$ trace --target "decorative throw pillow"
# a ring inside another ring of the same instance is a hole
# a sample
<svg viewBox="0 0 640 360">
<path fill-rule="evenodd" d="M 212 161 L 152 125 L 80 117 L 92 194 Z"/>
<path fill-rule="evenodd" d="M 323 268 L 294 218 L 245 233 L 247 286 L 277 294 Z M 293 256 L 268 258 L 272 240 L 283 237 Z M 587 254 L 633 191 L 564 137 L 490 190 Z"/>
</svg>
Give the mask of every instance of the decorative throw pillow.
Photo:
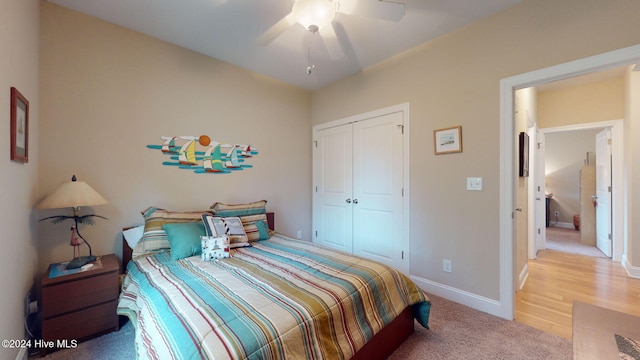
<svg viewBox="0 0 640 360">
<path fill-rule="evenodd" d="M 203 214 L 202 218 L 207 236 L 214 236 L 228 235 L 231 248 L 250 246 L 250 244 L 239 217 L 227 217 L 225 218 Z"/>
<path fill-rule="evenodd" d="M 256 227 L 256 228 L 258 232 L 258 240 L 266 240 L 270 238 L 270 235 L 268 227 L 266 220 L 264 221 L 257 221 L 252 224 Z"/>
<path fill-rule="evenodd" d="M 162 225 L 163 230 L 167 233 L 169 244 L 170 242 L 171 254 L 172 260 L 180 260 L 180 259 L 196 255 L 200 255 L 202 252 L 201 241 L 200 237 L 205 235 L 205 228 L 202 222 L 190 222 L 188 223 L 167 223 Z"/>
<path fill-rule="evenodd" d="M 216 216 L 225 217 L 236 217 L 249 215 L 264 214 L 266 213 L 266 200 L 262 200 L 244 204 L 226 204 L 218 202 L 214 203 L 210 208 L 213 209 Z"/>
<path fill-rule="evenodd" d="M 170 248 L 170 244 L 166 232 L 162 229 L 162 225 L 168 223 L 176 223 L 195 222 L 201 220 L 202 213 L 212 214 L 212 211 L 171 211 L 154 207 L 149 207 L 141 212 L 145 221 L 144 230 L 142 237 L 138 243 L 141 243 L 143 252 L 153 252 L 164 249 L 165 250 Z"/>
<path fill-rule="evenodd" d="M 207 261 L 216 260 L 223 258 L 230 258 L 230 243 L 229 238 L 226 234 L 221 236 L 201 236 L 201 244 L 202 252 L 201 257 L 203 261 Z"/>
<path fill-rule="evenodd" d="M 217 202 L 211 206 L 217 217 L 240 217 L 246 234 L 249 241 L 265 240 L 269 238 L 266 210 L 266 200 L 257 201 L 245 204 L 226 204 Z M 264 232 L 259 231 L 261 227 L 266 227 L 268 231 Z"/>
</svg>

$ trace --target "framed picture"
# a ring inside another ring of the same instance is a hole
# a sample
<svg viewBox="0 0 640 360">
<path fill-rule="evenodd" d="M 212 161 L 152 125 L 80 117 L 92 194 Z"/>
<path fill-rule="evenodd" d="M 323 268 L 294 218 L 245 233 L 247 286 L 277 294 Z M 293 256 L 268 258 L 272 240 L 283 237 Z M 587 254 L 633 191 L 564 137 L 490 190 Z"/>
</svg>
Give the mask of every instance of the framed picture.
<svg viewBox="0 0 640 360">
<path fill-rule="evenodd" d="M 527 133 L 521 132 L 519 135 L 519 177 L 529 177 L 529 137 Z"/>
<path fill-rule="evenodd" d="M 435 153 L 436 155 L 462 152 L 462 126 L 456 126 L 454 127 L 446 128 L 434 130 L 434 141 Z"/>
<path fill-rule="evenodd" d="M 28 144 L 29 140 L 28 136 L 29 114 L 29 103 L 27 100 L 16 88 L 12 87 L 11 92 L 10 126 L 11 136 L 11 146 L 10 159 L 16 161 L 24 163 L 28 163 Z"/>
</svg>

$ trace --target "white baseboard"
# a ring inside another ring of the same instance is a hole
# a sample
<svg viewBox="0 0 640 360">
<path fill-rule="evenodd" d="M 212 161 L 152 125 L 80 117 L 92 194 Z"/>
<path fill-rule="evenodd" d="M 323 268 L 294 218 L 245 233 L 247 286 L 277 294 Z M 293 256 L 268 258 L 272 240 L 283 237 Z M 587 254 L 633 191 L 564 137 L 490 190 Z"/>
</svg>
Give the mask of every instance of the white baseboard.
<svg viewBox="0 0 640 360">
<path fill-rule="evenodd" d="M 628 259 L 625 253 L 622 258 L 621 264 L 626 271 L 629 277 L 636 278 L 640 278 L 640 267 L 633 266 L 628 260 Z"/>
<path fill-rule="evenodd" d="M 528 263 L 526 263 L 519 275 L 518 282 L 518 289 L 521 290 L 525 284 L 528 277 Z"/>
<path fill-rule="evenodd" d="M 563 222 L 558 222 L 556 223 L 552 223 L 551 222 L 550 227 L 563 228 L 571 229 L 575 229 L 575 225 L 574 227 L 573 223 Z"/>
<path fill-rule="evenodd" d="M 415 282 L 420 288 L 428 294 L 430 293 L 475 309 L 481 311 L 488 313 L 495 316 L 502 317 L 501 305 L 499 301 L 488 298 L 449 286 L 419 277 L 415 276 L 410 276 L 411 280 Z"/>
</svg>

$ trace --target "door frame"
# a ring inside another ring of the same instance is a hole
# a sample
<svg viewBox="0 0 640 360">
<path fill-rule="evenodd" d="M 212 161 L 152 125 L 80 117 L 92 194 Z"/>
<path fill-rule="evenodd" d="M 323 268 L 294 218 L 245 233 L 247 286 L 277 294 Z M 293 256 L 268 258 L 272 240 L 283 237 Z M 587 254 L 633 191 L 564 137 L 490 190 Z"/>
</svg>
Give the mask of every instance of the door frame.
<svg viewBox="0 0 640 360">
<path fill-rule="evenodd" d="M 613 195 L 611 205 L 612 219 L 611 228 L 613 241 L 612 244 L 612 261 L 621 262 L 624 249 L 624 197 L 624 175 L 623 171 L 624 167 L 623 160 L 624 142 L 624 120 L 622 119 L 604 121 L 545 128 L 539 128 L 539 131 L 544 134 L 594 129 L 600 129 L 609 128 L 611 131 L 611 136 L 612 144 L 611 149 L 612 161 L 611 166 Z"/>
<path fill-rule="evenodd" d="M 614 214 L 613 210 L 615 197 L 612 187 L 613 187 L 614 175 L 613 171 L 614 155 L 612 147 L 613 137 L 612 128 L 606 128 L 599 131 L 596 135 L 596 149 L 595 147 L 596 158 L 595 163 L 596 169 L 595 207 L 596 237 L 596 247 L 608 256 L 613 258 L 615 247 L 614 242 L 616 238 L 612 236 L 614 229 Z M 603 196 L 606 201 L 601 201 Z M 600 206 L 605 202 L 605 207 Z"/>
<path fill-rule="evenodd" d="M 313 126 L 312 132 L 312 219 L 312 232 L 317 228 L 317 214 L 313 213 L 316 203 L 315 188 L 318 174 L 316 168 L 317 161 L 315 147 L 318 131 L 333 127 L 340 126 L 372 118 L 399 112 L 403 114 L 403 209 L 401 248 L 405 248 L 403 267 L 399 270 L 408 276 L 410 273 L 410 140 L 411 136 L 410 127 L 410 102 L 403 103 L 359 114 L 354 115 Z"/>
<path fill-rule="evenodd" d="M 632 64 L 640 62 L 640 44 L 629 47 L 522 74 L 500 79 L 500 187 L 501 191 L 499 200 L 500 216 L 500 317 L 511 320 L 515 318 L 515 295 L 517 276 L 515 262 L 516 238 L 514 234 L 515 228 L 513 216 L 516 206 L 516 192 L 515 151 L 514 94 L 515 90 L 586 74 Z"/>
<path fill-rule="evenodd" d="M 529 247 L 529 259 L 533 259 L 537 258 L 537 252 L 542 249 L 546 248 L 547 207 L 546 186 L 544 179 L 544 173 L 546 157 L 546 135 L 536 124 L 535 129 L 535 143 L 534 150 L 535 154 L 534 158 L 535 162 L 533 177 L 534 181 L 533 188 L 534 195 L 536 199 L 533 210 L 535 213 L 533 226 L 534 236 L 533 238 L 528 239 Z"/>
</svg>

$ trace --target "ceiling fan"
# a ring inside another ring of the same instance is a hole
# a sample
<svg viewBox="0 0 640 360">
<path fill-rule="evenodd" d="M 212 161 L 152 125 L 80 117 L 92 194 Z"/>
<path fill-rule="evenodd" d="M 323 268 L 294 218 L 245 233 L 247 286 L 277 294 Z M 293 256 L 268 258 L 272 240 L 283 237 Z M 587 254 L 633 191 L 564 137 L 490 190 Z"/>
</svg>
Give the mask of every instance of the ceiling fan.
<svg viewBox="0 0 640 360">
<path fill-rule="evenodd" d="M 347 39 L 339 38 L 336 33 L 336 23 L 334 19 L 336 13 L 361 16 L 390 21 L 400 21 L 405 13 L 405 4 L 380 0 L 295 0 L 291 12 L 262 34 L 257 40 L 257 44 L 265 46 L 275 40 L 278 36 L 297 23 L 301 25 L 313 34 L 319 33 L 331 58 L 336 59 L 340 58 L 344 55 L 343 48 L 349 46 Z M 310 68 L 306 71 L 310 74 Z"/>
</svg>

